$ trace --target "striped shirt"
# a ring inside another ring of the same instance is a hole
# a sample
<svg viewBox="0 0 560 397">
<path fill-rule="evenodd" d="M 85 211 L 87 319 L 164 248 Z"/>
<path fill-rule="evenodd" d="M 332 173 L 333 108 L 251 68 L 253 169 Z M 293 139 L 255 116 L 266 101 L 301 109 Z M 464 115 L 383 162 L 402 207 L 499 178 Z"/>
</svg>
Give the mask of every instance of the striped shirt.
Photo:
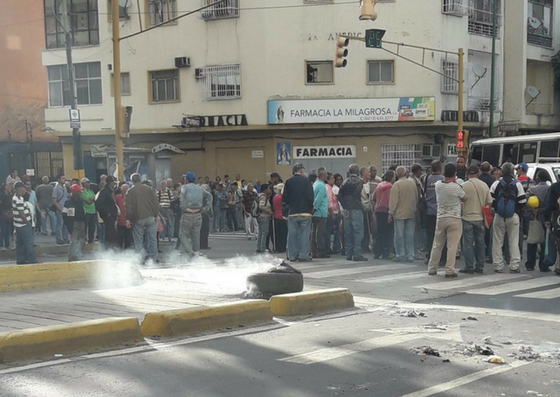
<svg viewBox="0 0 560 397">
<path fill-rule="evenodd" d="M 13 219 L 14 227 L 18 228 L 26 226 L 27 224 L 31 222 L 31 215 L 28 206 L 26 205 L 23 197 L 16 194 L 12 199 Z M 20 211 L 24 212 L 25 220 L 20 216 Z"/>
<path fill-rule="evenodd" d="M 463 188 L 458 184 L 454 182 L 447 182 L 439 181 L 435 183 L 435 188 L 437 199 L 437 218 L 456 218 L 461 219 L 461 200 L 465 195 Z"/>
<path fill-rule="evenodd" d="M 158 193 L 158 198 L 159 204 L 161 208 L 170 208 L 170 205 L 172 198 L 171 192 L 169 188 L 166 188 L 163 192 L 161 189 Z"/>
</svg>

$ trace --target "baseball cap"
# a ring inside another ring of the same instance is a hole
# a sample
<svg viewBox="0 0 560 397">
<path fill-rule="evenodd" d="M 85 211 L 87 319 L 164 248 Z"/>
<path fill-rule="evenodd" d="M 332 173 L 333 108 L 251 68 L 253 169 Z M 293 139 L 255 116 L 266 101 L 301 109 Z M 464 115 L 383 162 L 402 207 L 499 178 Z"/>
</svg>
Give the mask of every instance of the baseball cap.
<svg viewBox="0 0 560 397">
<path fill-rule="evenodd" d="M 183 176 L 188 180 L 195 180 L 196 178 L 195 174 L 192 172 L 188 172 Z"/>
<path fill-rule="evenodd" d="M 73 184 L 72 186 L 71 184 L 70 191 L 72 193 L 77 192 L 81 192 L 82 190 L 81 186 L 77 184 Z"/>
<path fill-rule="evenodd" d="M 16 181 L 14 188 L 17 189 L 21 187 L 25 187 L 24 183 L 20 181 L 18 181 L 17 183 Z"/>
<path fill-rule="evenodd" d="M 297 163 L 293 166 L 292 171 L 293 174 L 297 173 L 303 169 L 305 169 L 304 165 L 301 163 Z"/>
<path fill-rule="evenodd" d="M 85 177 L 81 179 L 81 183 L 83 184 L 84 183 L 90 183 L 90 180 L 87 178 Z"/>
<path fill-rule="evenodd" d="M 515 167 L 516 171 L 518 169 L 522 169 L 524 173 L 525 172 L 529 171 L 528 170 L 528 165 L 524 162 L 523 162 L 519 164 Z"/>
<path fill-rule="evenodd" d="M 470 175 L 474 175 L 479 173 L 480 169 L 477 165 L 471 165 L 468 169 L 468 174 Z"/>
</svg>

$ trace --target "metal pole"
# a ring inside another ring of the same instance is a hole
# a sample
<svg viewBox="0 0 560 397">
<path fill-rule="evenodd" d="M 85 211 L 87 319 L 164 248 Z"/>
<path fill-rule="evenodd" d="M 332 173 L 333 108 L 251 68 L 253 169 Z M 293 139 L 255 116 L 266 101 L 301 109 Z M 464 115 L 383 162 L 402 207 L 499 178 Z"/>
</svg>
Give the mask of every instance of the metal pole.
<svg viewBox="0 0 560 397">
<path fill-rule="evenodd" d="M 492 7 L 492 46 L 491 72 L 490 103 L 489 129 L 488 128 L 489 137 L 493 137 L 494 121 L 495 95 L 495 69 L 496 47 L 497 13 L 497 0 L 493 0 Z"/>
<path fill-rule="evenodd" d="M 68 8 L 67 4 L 68 0 L 62 0 L 62 26 L 65 33 L 65 44 L 67 63 L 68 81 L 71 103 L 71 109 L 76 110 L 77 108 L 77 99 L 75 83 L 75 76 L 72 55 L 72 37 L 70 32 Z M 79 128 L 73 128 L 72 133 L 73 141 L 74 177 L 81 179 L 84 175 L 83 157 L 81 141 L 81 134 Z"/>
<path fill-rule="evenodd" d="M 463 91 L 464 81 L 463 74 L 464 72 L 463 68 L 464 61 L 463 63 L 464 53 L 463 48 L 459 48 L 458 53 L 458 131 L 463 131 Z"/>
<path fill-rule="evenodd" d="M 116 0 L 112 0 L 112 23 L 113 45 L 113 77 L 112 81 L 114 97 L 115 127 L 115 148 L 117 160 L 118 179 L 124 182 L 124 160 L 122 134 L 123 125 L 123 121 L 121 118 L 121 81 L 120 52 L 119 29 L 119 2 Z"/>
</svg>

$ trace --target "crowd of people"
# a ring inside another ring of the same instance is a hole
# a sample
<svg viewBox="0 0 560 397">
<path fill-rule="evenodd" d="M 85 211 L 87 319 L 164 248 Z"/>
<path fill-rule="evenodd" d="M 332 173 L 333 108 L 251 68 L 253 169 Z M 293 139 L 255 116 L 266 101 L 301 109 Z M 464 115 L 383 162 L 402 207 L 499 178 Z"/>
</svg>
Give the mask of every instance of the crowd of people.
<svg viewBox="0 0 560 397">
<path fill-rule="evenodd" d="M 527 242 L 525 270 L 549 271 L 557 262 L 560 233 L 559 214 L 560 182 L 552 183 L 545 171 L 539 172 L 534 181 L 527 176 L 528 165 L 506 163 L 495 169 L 488 162 L 467 167 L 465 158 L 459 157 L 456 163 L 433 162 L 426 170 L 418 163 L 408 169 L 395 164 L 379 178 L 376 166 L 363 167 L 351 164 L 345 178 L 322 167 L 307 174 L 303 164 L 297 162 L 285 184 L 278 172 L 272 172 L 267 183 L 244 181 L 238 173 L 232 181 L 227 174 L 212 181 L 187 172 L 179 183 L 164 179 L 157 185 L 135 173 L 128 181 L 118 182 L 114 177 L 102 175 L 97 185 L 87 178 L 67 180 L 62 173 L 53 184 L 46 176 L 40 185 L 33 186 L 26 174 L 21 179 L 13 169 L 0 190 L 0 249 L 10 249 L 12 236 L 16 234 L 16 258 L 18 264 L 37 263 L 33 248 L 33 233 L 52 234 L 59 245 L 69 244 L 69 261 L 83 259 L 84 245 L 99 241 L 104 247 L 118 249 L 135 249 L 142 254 L 145 261 L 159 262 L 159 241 L 174 241 L 176 250 L 190 258 L 200 255 L 200 250 L 209 249 L 209 233 L 244 233 L 248 240 L 256 239 L 256 253 L 286 253 L 287 260 L 303 262 L 340 253 L 350 261 L 362 262 L 368 260 L 365 254 L 372 253 L 374 258 L 402 262 L 425 261 L 430 275 L 436 275 L 440 266 L 445 266 L 445 278 L 457 278 L 456 259 L 463 255 L 465 264 L 458 273 L 483 274 L 485 263 L 492 263 L 494 272 L 503 272 L 507 264 L 511 273 L 519 273 L 525 238 Z M 560 275 L 560 266 L 556 265 L 555 272 Z"/>
</svg>

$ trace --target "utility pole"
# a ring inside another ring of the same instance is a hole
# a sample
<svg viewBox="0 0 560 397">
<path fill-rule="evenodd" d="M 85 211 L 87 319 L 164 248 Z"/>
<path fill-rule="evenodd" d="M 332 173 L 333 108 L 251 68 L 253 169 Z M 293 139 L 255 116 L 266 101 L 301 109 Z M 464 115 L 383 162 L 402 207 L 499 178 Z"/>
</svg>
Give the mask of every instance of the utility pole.
<svg viewBox="0 0 560 397">
<path fill-rule="evenodd" d="M 489 137 L 493 137 L 494 121 L 495 95 L 495 69 L 496 47 L 496 41 L 497 19 L 497 0 L 492 0 L 492 47 L 491 72 L 490 103 L 489 128 Z"/>
<path fill-rule="evenodd" d="M 65 45 L 67 62 L 68 82 L 70 92 L 71 106 L 71 110 L 77 110 L 77 100 L 74 69 L 72 57 L 72 36 L 70 30 L 68 7 L 68 0 L 62 0 L 62 20 L 60 22 L 65 33 Z M 81 179 L 84 175 L 83 157 L 81 145 L 81 134 L 79 128 L 72 128 L 73 146 L 74 172 L 74 176 Z"/>
<path fill-rule="evenodd" d="M 458 51 L 458 127 L 457 131 L 463 131 L 463 108 L 464 76 L 464 52 L 463 48 L 459 48 Z"/>
<path fill-rule="evenodd" d="M 123 139 L 122 131 L 123 127 L 121 96 L 121 75 L 120 54 L 119 11 L 119 4 L 118 0 L 112 0 L 112 17 L 113 63 L 113 77 L 112 81 L 114 97 L 115 127 L 115 149 L 117 160 L 118 179 L 124 182 L 124 166 Z"/>
</svg>

